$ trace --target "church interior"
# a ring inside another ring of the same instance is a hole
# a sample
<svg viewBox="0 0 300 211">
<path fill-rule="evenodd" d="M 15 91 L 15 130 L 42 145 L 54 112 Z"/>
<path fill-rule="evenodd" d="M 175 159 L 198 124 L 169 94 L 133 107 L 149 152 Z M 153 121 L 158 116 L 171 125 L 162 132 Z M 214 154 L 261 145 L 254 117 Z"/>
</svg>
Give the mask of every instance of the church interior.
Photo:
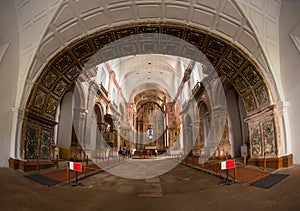
<svg viewBox="0 0 300 211">
<path fill-rule="evenodd" d="M 211 159 L 240 158 L 246 157 L 248 165 L 278 169 L 300 163 L 298 119 L 300 62 L 299 58 L 300 46 L 299 42 L 300 32 L 299 2 L 294 0 L 209 0 L 178 1 L 118 0 L 107 1 L 97 0 L 49 0 L 46 4 L 33 0 L 2 1 L 1 14 L 0 58 L 1 98 L 5 100 L 1 104 L 0 166 L 20 170 L 24 172 L 50 168 L 56 165 L 57 160 L 92 161 L 128 156 L 132 159 L 151 158 L 166 156 L 194 157 L 205 162 Z"/>
</svg>

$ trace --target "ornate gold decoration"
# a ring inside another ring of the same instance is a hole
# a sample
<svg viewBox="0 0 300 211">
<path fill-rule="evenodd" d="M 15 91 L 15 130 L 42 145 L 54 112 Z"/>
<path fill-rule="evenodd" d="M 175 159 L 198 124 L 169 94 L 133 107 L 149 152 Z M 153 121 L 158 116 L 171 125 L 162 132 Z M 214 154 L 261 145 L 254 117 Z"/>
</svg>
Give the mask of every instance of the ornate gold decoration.
<svg viewBox="0 0 300 211">
<path fill-rule="evenodd" d="M 93 41 L 97 49 L 99 49 L 112 42 L 113 42 L 113 38 L 111 34 L 109 33 L 105 34 L 104 34 L 97 37 L 93 39 Z"/>
<path fill-rule="evenodd" d="M 245 70 L 242 71 L 244 72 L 242 72 L 245 77 L 249 82 L 252 85 L 250 86 L 254 86 L 259 80 L 260 82 L 260 78 L 258 74 L 253 67 L 249 65 Z"/>
<path fill-rule="evenodd" d="M 33 106 L 39 109 L 42 109 L 45 103 L 47 94 L 41 90 L 38 90 L 36 94 L 35 100 L 33 105 L 35 105 Z"/>
<path fill-rule="evenodd" d="M 221 66 L 219 67 L 219 71 L 224 74 L 226 75 L 226 77 L 230 79 L 235 73 L 235 70 L 229 65 L 225 62 L 222 62 Z"/>
<path fill-rule="evenodd" d="M 131 41 L 129 40 L 133 41 L 134 39 L 133 35 L 132 37 L 131 35 L 137 34 L 135 32 L 135 28 L 128 28 L 126 29 L 119 30 L 115 32 L 116 39 L 120 39 L 123 38 L 124 40 Z"/>
<path fill-rule="evenodd" d="M 62 80 L 60 80 L 57 84 L 53 92 L 58 96 L 61 96 L 65 90 L 67 86 L 67 83 Z"/>
<path fill-rule="evenodd" d="M 66 73 L 66 77 L 71 81 L 72 81 L 79 75 L 80 71 L 79 67 L 76 65 L 75 65 Z"/>
<path fill-rule="evenodd" d="M 92 52 L 92 49 L 88 42 L 84 42 L 86 43 L 83 43 L 77 46 L 72 49 L 73 54 L 78 58 L 80 58 Z"/>
<path fill-rule="evenodd" d="M 186 41 L 194 45 L 198 46 L 202 46 L 206 37 L 206 35 L 204 34 L 191 31 L 188 31 L 186 37 Z"/>
<path fill-rule="evenodd" d="M 61 72 L 62 72 L 68 68 L 68 67 L 73 61 L 69 55 L 68 54 L 64 54 L 55 64 L 56 69 L 57 69 Z"/>
<path fill-rule="evenodd" d="M 244 98 L 245 107 L 248 113 L 249 112 L 250 112 L 256 109 L 256 105 L 255 100 L 252 93 L 251 93 Z"/>
<path fill-rule="evenodd" d="M 264 84 L 263 84 L 260 86 L 256 89 L 255 88 L 255 92 L 257 99 L 258 103 L 261 107 L 261 105 L 265 105 L 269 103 L 269 98 L 267 90 Z"/>
<path fill-rule="evenodd" d="M 245 61 L 245 57 L 244 59 L 235 49 L 231 49 L 227 56 L 226 57 L 236 68 L 240 68 Z"/>
<path fill-rule="evenodd" d="M 42 130 L 42 134 L 40 146 L 40 158 L 43 159 L 49 159 L 50 157 L 50 144 L 51 132 L 47 130 Z"/>
<path fill-rule="evenodd" d="M 52 97 L 50 97 L 48 103 L 46 111 L 48 114 L 55 115 L 55 111 L 56 111 L 58 105 L 58 101 Z"/>
<path fill-rule="evenodd" d="M 223 54 L 227 47 L 227 45 L 222 42 L 219 41 L 214 39 L 210 39 L 207 45 L 207 48 L 212 51 L 220 55 L 224 55 Z"/>
<path fill-rule="evenodd" d="M 183 29 L 177 28 L 167 27 L 163 27 L 162 32 L 164 34 L 166 34 L 174 37 L 181 38 L 182 38 L 183 33 Z M 163 36 L 163 39 L 167 40 L 172 39 L 172 40 L 175 39 L 167 36 Z"/>
<path fill-rule="evenodd" d="M 259 125 L 256 125 L 251 127 L 251 139 L 252 151 L 252 155 L 257 156 L 261 156 L 262 154 L 262 143 L 261 138 L 260 129 Z"/>
<path fill-rule="evenodd" d="M 217 66 L 216 65 L 218 62 L 219 58 L 209 53 L 205 52 L 204 53 L 209 61 L 210 61 L 213 66 Z"/>
<path fill-rule="evenodd" d="M 58 77 L 58 76 L 51 71 L 50 71 L 45 77 L 42 83 L 43 83 L 43 85 L 47 87 L 49 90 L 50 88 L 56 80 Z"/>
<path fill-rule="evenodd" d="M 242 77 L 239 76 L 233 81 L 235 86 L 239 92 L 239 93 L 244 94 L 247 90 L 248 86 L 247 88 L 247 85 Z"/>
<path fill-rule="evenodd" d="M 269 121 L 262 124 L 263 132 L 264 148 L 264 152 L 267 154 L 274 154 L 276 153 L 275 148 L 276 150 L 275 141 L 274 125 L 273 121 Z"/>
</svg>

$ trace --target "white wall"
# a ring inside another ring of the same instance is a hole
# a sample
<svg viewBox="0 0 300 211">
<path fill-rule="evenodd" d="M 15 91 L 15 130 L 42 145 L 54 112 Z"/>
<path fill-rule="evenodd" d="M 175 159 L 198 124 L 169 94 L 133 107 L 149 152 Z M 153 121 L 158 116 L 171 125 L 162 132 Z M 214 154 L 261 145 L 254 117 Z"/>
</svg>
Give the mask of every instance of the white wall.
<svg viewBox="0 0 300 211">
<path fill-rule="evenodd" d="M 0 97 L 1 101 L 0 106 L 0 149 L 0 167 L 4 167 L 8 166 L 8 160 L 10 156 L 10 149 L 11 131 L 13 115 L 12 109 L 17 89 L 19 58 L 19 43 L 17 23 L 16 14 L 14 7 L 14 1 L 8 0 L 1 0 L 0 11 L 0 47 L 3 51 L 0 52 L 0 55 L 3 55 L 2 60 L 0 57 Z M 5 52 L 2 47 L 9 43 L 9 46 Z"/>
<path fill-rule="evenodd" d="M 294 163 L 300 163 L 300 131 L 299 127 L 300 123 L 300 111 L 299 113 L 300 105 L 300 55 L 297 50 L 289 34 L 293 31 L 297 24 L 300 24 L 300 17 L 299 13 L 300 9 L 300 1 L 296 0 L 283 0 L 281 9 L 280 26 L 280 60 L 281 75 L 284 93 L 288 102 L 288 122 L 287 129 L 290 129 L 290 141 L 288 140 L 291 144 L 291 149 L 294 156 Z"/>
<path fill-rule="evenodd" d="M 231 145 L 231 154 L 233 157 L 240 156 L 240 147 L 243 143 L 242 132 L 240 117 L 238 105 L 237 97 L 233 91 L 229 89 L 226 93 L 226 98 L 228 117 L 228 121 L 229 137 Z"/>
<path fill-rule="evenodd" d="M 72 103 L 73 99 L 73 96 L 71 92 L 68 92 L 64 97 L 61 104 L 61 108 L 59 121 L 58 130 L 58 138 L 57 143 L 59 147 L 65 148 L 69 148 L 71 144 L 72 130 L 73 107 Z"/>
</svg>

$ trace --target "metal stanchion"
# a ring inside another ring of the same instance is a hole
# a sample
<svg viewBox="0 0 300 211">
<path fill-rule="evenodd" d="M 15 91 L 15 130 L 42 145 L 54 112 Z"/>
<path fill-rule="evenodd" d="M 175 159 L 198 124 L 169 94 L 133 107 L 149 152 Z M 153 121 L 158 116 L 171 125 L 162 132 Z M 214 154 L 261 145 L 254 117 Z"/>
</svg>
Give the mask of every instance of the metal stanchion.
<svg viewBox="0 0 300 211">
<path fill-rule="evenodd" d="M 57 169 L 59 169 L 58 156 L 57 154 L 56 156 L 56 165 Z"/>
<path fill-rule="evenodd" d="M 37 156 L 37 174 L 39 174 L 39 156 Z"/>
<path fill-rule="evenodd" d="M 70 179 L 69 172 L 69 161 L 67 164 L 67 173 L 66 171 L 67 183 L 71 182 L 68 180 Z"/>
<path fill-rule="evenodd" d="M 87 173 L 88 163 L 88 156 L 87 154 L 86 160 L 86 164 L 84 170 L 84 175 L 88 174 Z"/>
<path fill-rule="evenodd" d="M 265 171 L 266 169 L 266 153 L 264 153 L 264 165 L 263 166 Z"/>
</svg>

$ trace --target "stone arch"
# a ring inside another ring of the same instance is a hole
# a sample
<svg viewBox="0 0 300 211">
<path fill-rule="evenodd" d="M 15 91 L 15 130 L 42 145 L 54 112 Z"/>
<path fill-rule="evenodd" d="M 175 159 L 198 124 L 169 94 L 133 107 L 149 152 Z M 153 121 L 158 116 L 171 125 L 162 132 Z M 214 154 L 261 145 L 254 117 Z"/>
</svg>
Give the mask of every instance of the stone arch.
<svg viewBox="0 0 300 211">
<path fill-rule="evenodd" d="M 100 153 L 103 149 L 101 148 L 104 148 L 104 138 L 103 136 L 106 129 L 106 124 L 104 120 L 104 113 L 103 109 L 100 104 L 96 103 L 94 107 L 95 117 L 97 123 L 96 138 L 96 149 L 100 149 Z"/>
<path fill-rule="evenodd" d="M 45 122 L 48 127 L 52 128 L 51 125 L 55 124 L 54 117 L 58 104 L 65 92 L 73 87 L 76 80 L 82 69 L 87 69 L 91 72 L 95 63 L 101 63 L 114 58 L 119 58 L 123 56 L 149 53 L 149 50 L 138 47 L 136 42 L 128 42 L 127 46 L 109 46 L 108 44 L 131 35 L 156 33 L 170 35 L 191 44 L 203 52 L 220 75 L 224 75 L 233 85 L 241 97 L 245 107 L 249 124 L 249 131 L 265 131 L 259 134 L 258 141 L 262 142 L 266 131 L 272 131 L 272 134 L 266 134 L 269 140 L 266 145 L 272 145 L 278 147 L 278 138 L 277 134 L 279 131 L 274 114 L 274 96 L 278 93 L 272 93 L 270 87 L 258 66 L 239 48 L 220 37 L 200 29 L 176 23 L 143 23 L 136 25 L 125 25 L 99 32 L 78 40 L 74 42 L 64 49 L 48 63 L 39 77 L 36 82 L 27 101 L 25 116 L 23 125 L 21 145 L 26 144 L 26 138 L 28 131 L 27 123 L 39 119 Z M 150 50 L 151 53 L 157 53 L 175 55 L 193 59 L 195 53 L 181 42 L 174 45 L 168 46 L 168 41 L 159 40 L 159 44 L 166 47 L 154 50 Z M 99 50 L 105 48 L 106 55 L 92 56 Z M 267 152 L 273 157 L 278 155 L 276 149 Z M 257 133 L 251 132 L 250 139 L 250 143 L 257 139 L 252 135 Z M 259 118 L 264 116 L 268 117 L 268 122 L 262 122 Z M 150 39 L 150 45 L 158 43 Z M 261 158 L 262 154 L 254 156 Z M 116 51 L 116 47 L 120 50 Z"/>
<path fill-rule="evenodd" d="M 193 134 L 192 125 L 193 123 L 192 118 L 188 113 L 185 117 L 184 123 L 183 134 L 184 150 L 186 155 L 192 153 L 193 141 Z"/>
<path fill-rule="evenodd" d="M 207 106 L 207 103 L 203 101 L 200 101 L 199 109 L 200 123 L 199 128 L 200 142 L 200 146 L 199 148 L 201 156 L 203 154 L 208 157 L 210 156 L 209 153 L 210 153 L 209 144 L 208 135 L 210 124 L 210 120 L 211 116 L 209 115 L 210 113 L 210 108 L 211 107 Z"/>
</svg>

